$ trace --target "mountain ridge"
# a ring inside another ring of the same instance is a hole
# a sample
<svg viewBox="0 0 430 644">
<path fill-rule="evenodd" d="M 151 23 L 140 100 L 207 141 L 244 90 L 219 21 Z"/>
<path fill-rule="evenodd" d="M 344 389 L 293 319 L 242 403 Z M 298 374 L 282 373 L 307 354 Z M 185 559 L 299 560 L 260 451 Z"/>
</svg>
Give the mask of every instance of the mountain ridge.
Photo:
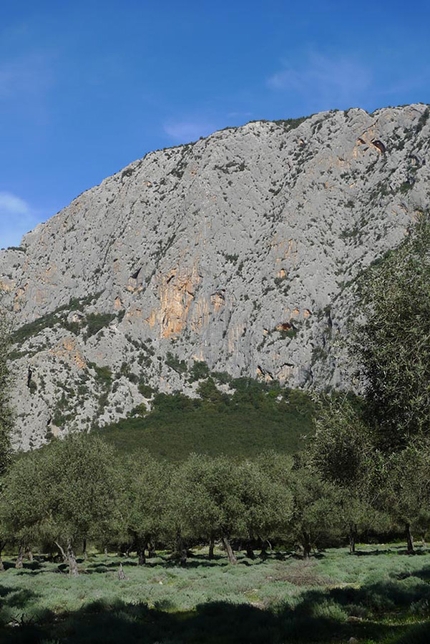
<svg viewBox="0 0 430 644">
<path fill-rule="evenodd" d="M 72 201 L 70 205 L 23 237 L 22 248 L 0 251 L 0 286 L 17 327 L 13 366 L 16 385 L 13 402 L 18 411 L 15 444 L 27 448 L 40 445 L 48 434 L 60 435 L 72 429 L 88 430 L 92 424 L 113 422 L 150 398 L 147 387 L 166 392 L 179 390 L 194 396 L 196 384 L 189 382 L 188 373 L 195 363 L 206 362 L 209 370 L 279 381 L 282 385 L 302 388 L 350 386 L 350 369 L 341 345 L 353 307 L 352 283 L 365 268 L 401 241 L 411 223 L 428 207 L 429 108 L 424 104 L 381 109 L 371 115 L 358 108 L 326 112 L 291 121 L 258 121 L 220 131 L 194 143 L 149 153 Z"/>
</svg>

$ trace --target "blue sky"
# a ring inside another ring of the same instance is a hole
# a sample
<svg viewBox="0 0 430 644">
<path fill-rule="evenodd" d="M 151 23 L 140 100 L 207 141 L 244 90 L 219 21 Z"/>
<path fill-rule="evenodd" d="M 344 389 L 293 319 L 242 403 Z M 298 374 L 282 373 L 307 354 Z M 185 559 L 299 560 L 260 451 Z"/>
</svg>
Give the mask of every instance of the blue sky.
<svg viewBox="0 0 430 644">
<path fill-rule="evenodd" d="M 5 4 L 0 13 L 0 247 L 19 244 L 22 234 L 70 203 L 73 198 L 149 151 L 195 140 L 225 126 L 245 124 L 248 120 L 290 118 L 309 114 L 322 110 L 358 106 L 370 111 L 379 107 L 417 102 L 430 103 L 430 3 L 426 0 L 397 1 L 271 0 L 199 0 L 17 0 Z"/>
</svg>

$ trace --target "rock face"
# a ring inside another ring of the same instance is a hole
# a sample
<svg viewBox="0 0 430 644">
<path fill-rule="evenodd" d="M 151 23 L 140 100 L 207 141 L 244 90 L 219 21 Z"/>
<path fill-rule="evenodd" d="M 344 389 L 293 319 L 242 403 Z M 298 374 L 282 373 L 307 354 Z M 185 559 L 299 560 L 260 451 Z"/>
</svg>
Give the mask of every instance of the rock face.
<svg viewBox="0 0 430 644">
<path fill-rule="evenodd" d="M 428 160 L 430 135 L 429 109 L 421 104 L 380 110 L 371 115 L 360 109 L 320 113 L 297 121 L 253 122 L 239 128 L 223 130 L 189 145 L 153 152 L 76 198 L 68 207 L 25 236 L 21 247 L 0 252 L 0 284 L 17 329 L 14 360 L 17 419 L 16 445 L 26 448 L 39 445 L 50 435 L 114 421 L 150 398 L 150 390 L 194 392 L 188 373 L 196 361 L 205 361 L 211 370 L 278 381 L 292 387 L 345 386 L 347 370 L 340 342 L 351 307 L 350 286 L 356 276 L 385 251 L 399 244 L 411 222 L 428 206 L 430 189 Z"/>
</svg>

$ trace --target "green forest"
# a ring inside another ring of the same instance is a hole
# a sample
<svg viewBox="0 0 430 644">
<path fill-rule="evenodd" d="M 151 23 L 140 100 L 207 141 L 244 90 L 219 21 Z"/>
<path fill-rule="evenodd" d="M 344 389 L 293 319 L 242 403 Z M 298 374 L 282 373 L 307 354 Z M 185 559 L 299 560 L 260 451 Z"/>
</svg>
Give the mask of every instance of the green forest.
<svg viewBox="0 0 430 644">
<path fill-rule="evenodd" d="M 0 561 L 0 636 L 11 642 L 113 642 L 123 638 L 131 642 L 347 642 L 429 642 L 430 562 L 425 539 L 430 525 L 430 267 L 428 218 L 423 215 L 400 246 L 365 271 L 355 285 L 359 318 L 351 322 L 349 349 L 363 395 L 342 392 L 300 392 L 243 378 L 230 381 L 230 394 L 222 393 L 214 373 L 200 380 L 197 400 L 180 394 L 155 396 L 153 410 L 88 434 L 72 434 L 29 453 L 15 455 L 9 448 L 14 416 L 8 399 L 12 383 L 7 369 L 8 333 L 6 317 L 2 318 L 0 355 L 0 549 L 5 555 Z M 57 587 L 56 602 L 47 590 Z"/>
</svg>

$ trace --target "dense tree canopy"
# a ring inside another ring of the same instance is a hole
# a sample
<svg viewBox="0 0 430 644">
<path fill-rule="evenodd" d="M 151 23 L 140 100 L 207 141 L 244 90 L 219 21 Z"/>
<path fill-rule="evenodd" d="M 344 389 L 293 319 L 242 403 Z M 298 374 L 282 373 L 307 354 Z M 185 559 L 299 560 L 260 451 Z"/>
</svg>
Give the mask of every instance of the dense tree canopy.
<svg viewBox="0 0 430 644">
<path fill-rule="evenodd" d="M 411 438 L 430 433 L 430 328 L 430 226 L 429 217 L 423 215 L 402 245 L 390 253 L 380 262 L 367 271 L 361 283 L 361 299 L 364 321 L 358 326 L 354 348 L 366 389 L 368 417 L 378 428 L 381 447 L 387 451 L 404 448 Z"/>
<path fill-rule="evenodd" d="M 379 472 L 380 454 L 375 449 L 375 432 L 363 421 L 363 408 L 353 396 L 342 394 L 320 397 L 315 420 L 315 433 L 311 444 L 310 461 L 323 480 L 336 486 L 338 493 L 338 518 L 348 533 L 351 553 L 355 551 L 355 544 L 358 532 L 380 523 L 383 519 L 382 514 L 378 512 L 376 503 L 379 489 L 374 485 Z"/>
<path fill-rule="evenodd" d="M 239 468 L 234 465 L 230 459 L 223 457 L 211 458 L 201 455 L 194 454 L 178 468 L 172 479 L 169 494 L 170 517 L 176 534 L 187 539 L 195 537 L 209 541 L 213 539 L 221 539 L 229 555 L 230 560 L 234 562 L 235 558 L 231 548 L 230 541 L 231 537 L 241 534 L 245 531 L 245 508 L 242 496 L 242 486 Z"/>
<path fill-rule="evenodd" d="M 425 487 L 430 420 L 428 412 L 430 401 L 430 224 L 428 215 L 422 215 L 401 245 L 372 266 L 359 281 L 360 322 L 356 325 L 352 350 L 357 360 L 365 391 L 363 405 L 352 404 L 351 396 L 330 396 L 317 410 L 315 423 L 316 429 L 312 447 L 312 463 L 324 480 L 334 483 L 341 494 L 340 514 L 350 525 L 350 542 L 353 547 L 357 526 L 381 526 L 389 514 L 394 525 L 404 525 L 409 549 L 413 549 L 411 526 L 419 522 L 425 532 L 427 495 L 420 493 Z"/>
<path fill-rule="evenodd" d="M 160 539 L 161 534 L 165 534 L 165 525 L 164 518 L 166 503 L 166 491 L 169 485 L 170 469 L 167 465 L 154 459 L 146 450 L 132 457 L 127 457 L 122 465 L 118 478 L 120 482 L 119 506 L 117 531 L 119 539 L 129 543 L 130 549 L 137 552 L 140 564 L 145 564 L 145 549 L 151 552 L 154 542 Z"/>
<path fill-rule="evenodd" d="M 384 474 L 380 481 L 381 489 L 381 501 L 394 522 L 405 530 L 407 546 L 410 552 L 414 552 L 414 544 L 412 534 L 414 529 L 418 529 L 421 534 L 425 534 L 430 526 L 430 442 L 427 440 L 413 441 L 401 451 L 391 454 L 386 460 Z"/>
<path fill-rule="evenodd" d="M 5 478 L 0 508 L 0 516 L 13 539 L 26 547 L 43 538 L 55 543 L 68 563 L 72 574 L 77 574 L 75 551 L 76 545 L 86 538 L 104 540 L 118 522 L 114 520 L 115 513 L 119 511 L 118 496 L 119 488 L 113 450 L 100 439 L 74 434 L 64 439 L 55 441 L 45 448 L 22 457 L 15 462 Z"/>
<path fill-rule="evenodd" d="M 315 418 L 315 433 L 312 441 L 311 450 L 312 461 L 323 478 L 343 487 L 353 489 L 362 488 L 365 476 L 369 469 L 374 449 L 374 438 L 372 432 L 362 418 L 362 410 L 357 402 L 347 395 L 338 394 L 333 396 L 319 397 L 317 411 Z"/>
<path fill-rule="evenodd" d="M 49 540 L 49 514 L 47 504 L 47 491 L 49 487 L 49 470 L 46 466 L 46 454 L 42 451 L 35 451 L 20 457 L 12 465 L 3 480 L 3 487 L 0 502 L 0 522 L 7 541 L 18 547 L 20 551 L 31 547 L 36 543 L 43 541 L 46 535 Z"/>
</svg>

